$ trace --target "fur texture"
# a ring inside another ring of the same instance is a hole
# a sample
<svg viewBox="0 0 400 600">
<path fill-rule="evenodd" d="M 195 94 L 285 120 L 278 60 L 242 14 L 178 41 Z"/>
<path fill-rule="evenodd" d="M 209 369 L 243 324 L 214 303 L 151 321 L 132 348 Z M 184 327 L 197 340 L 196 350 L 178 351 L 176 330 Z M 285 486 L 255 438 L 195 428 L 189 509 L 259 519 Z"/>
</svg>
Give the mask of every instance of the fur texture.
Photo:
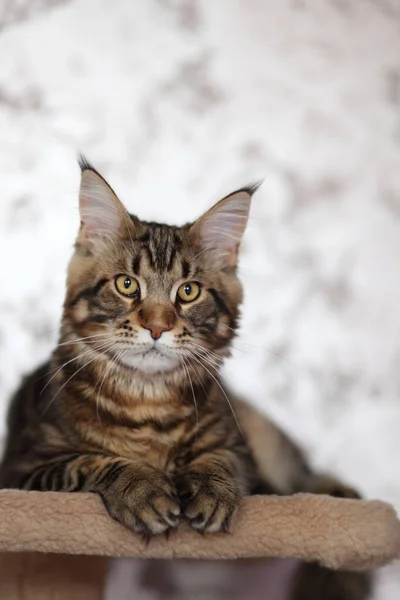
<svg viewBox="0 0 400 600">
<path fill-rule="evenodd" d="M 258 186 L 244 188 L 226 197 L 193 223 L 181 227 L 145 222 L 128 213 L 110 186 L 93 167 L 81 159 L 80 209 L 81 225 L 69 270 L 59 343 L 48 362 L 26 378 L 11 404 L 6 452 L 0 470 L 0 486 L 38 490 L 91 491 L 99 494 L 111 516 L 126 526 L 146 536 L 162 533 L 177 525 L 181 516 L 187 518 L 196 530 L 211 532 L 229 530 L 243 495 L 258 492 L 292 493 L 300 490 L 354 495 L 352 491 L 329 479 L 323 479 L 311 473 L 301 452 L 271 423 L 255 415 L 225 390 L 219 376 L 220 363 L 228 354 L 236 329 L 243 292 L 236 271 L 239 246 L 246 226 L 252 195 Z M 254 419 L 254 438 L 246 440 L 239 422 L 246 426 L 246 419 Z"/>
</svg>

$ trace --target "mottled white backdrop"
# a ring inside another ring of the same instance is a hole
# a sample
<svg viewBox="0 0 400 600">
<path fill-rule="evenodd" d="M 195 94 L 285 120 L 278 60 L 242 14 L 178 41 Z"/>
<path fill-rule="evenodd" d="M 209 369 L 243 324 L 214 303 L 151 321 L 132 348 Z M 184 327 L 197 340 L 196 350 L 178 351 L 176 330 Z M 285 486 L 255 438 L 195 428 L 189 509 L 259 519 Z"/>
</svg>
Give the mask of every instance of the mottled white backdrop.
<svg viewBox="0 0 400 600">
<path fill-rule="evenodd" d="M 307 449 L 314 464 L 331 470 L 355 484 L 369 497 L 379 497 L 400 505 L 400 2 L 396 0 L 201 0 L 149 0 L 145 3 L 126 0 L 0 0 L 0 407 L 1 435 L 7 401 L 22 374 L 47 356 L 54 342 L 63 294 L 65 269 L 77 227 L 78 151 L 82 151 L 109 180 L 131 211 L 142 217 L 183 224 L 233 189 L 261 177 L 266 180 L 255 197 L 241 264 L 246 293 L 240 338 L 226 372 L 229 381 L 275 418 Z M 377 599 L 393 600 L 400 595 L 400 570 L 392 567 L 383 573 Z"/>
</svg>

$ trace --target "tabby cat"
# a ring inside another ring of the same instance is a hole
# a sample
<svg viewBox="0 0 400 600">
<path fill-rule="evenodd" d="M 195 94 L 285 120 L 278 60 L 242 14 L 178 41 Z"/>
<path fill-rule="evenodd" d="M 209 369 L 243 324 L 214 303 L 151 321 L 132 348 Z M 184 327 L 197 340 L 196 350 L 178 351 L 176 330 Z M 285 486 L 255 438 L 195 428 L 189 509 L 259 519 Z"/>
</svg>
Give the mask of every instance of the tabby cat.
<svg viewBox="0 0 400 600">
<path fill-rule="evenodd" d="M 195 222 L 179 227 L 143 221 L 128 213 L 104 178 L 82 157 L 79 201 L 81 224 L 67 277 L 67 285 L 59 342 L 49 361 L 26 378 L 12 401 L 8 421 L 8 436 L 0 473 L 0 488 L 99 493 L 109 514 L 123 525 L 145 536 L 157 535 L 177 526 L 180 518 L 186 518 L 196 530 L 210 532 L 229 531 L 243 495 L 259 492 L 289 494 L 299 491 L 327 492 L 353 496 L 353 492 L 337 482 L 312 474 L 299 450 L 273 424 L 223 389 L 219 374 L 221 362 L 227 357 L 237 328 L 242 289 L 237 276 L 238 249 L 247 223 L 252 194 L 258 186 L 243 188 L 222 199 Z M 357 574 L 355 582 L 362 583 L 359 594 L 340 595 L 336 598 L 366 598 L 368 584 Z"/>
</svg>

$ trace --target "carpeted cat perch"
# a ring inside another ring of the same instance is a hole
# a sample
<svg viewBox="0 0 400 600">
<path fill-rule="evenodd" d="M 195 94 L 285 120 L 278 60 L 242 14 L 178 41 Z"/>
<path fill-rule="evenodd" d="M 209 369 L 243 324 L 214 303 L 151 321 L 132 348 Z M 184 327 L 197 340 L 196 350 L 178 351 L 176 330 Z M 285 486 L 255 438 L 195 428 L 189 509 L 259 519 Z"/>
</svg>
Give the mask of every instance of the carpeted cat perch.
<svg viewBox="0 0 400 600">
<path fill-rule="evenodd" d="M 106 557 L 225 559 L 270 557 L 295 558 L 318 562 L 328 567 L 355 570 L 384 565 L 400 556 L 400 523 L 393 508 L 381 501 L 363 501 L 305 494 L 285 497 L 269 496 L 256 496 L 245 499 L 232 534 L 200 535 L 183 523 L 177 531 L 171 533 L 168 539 L 164 536 L 155 537 L 147 544 L 134 534 L 112 520 L 107 514 L 99 498 L 89 494 L 45 493 L 2 490 L 0 494 L 0 598 L 45 600 L 56 599 L 92 600 L 101 598 L 107 571 Z"/>
</svg>

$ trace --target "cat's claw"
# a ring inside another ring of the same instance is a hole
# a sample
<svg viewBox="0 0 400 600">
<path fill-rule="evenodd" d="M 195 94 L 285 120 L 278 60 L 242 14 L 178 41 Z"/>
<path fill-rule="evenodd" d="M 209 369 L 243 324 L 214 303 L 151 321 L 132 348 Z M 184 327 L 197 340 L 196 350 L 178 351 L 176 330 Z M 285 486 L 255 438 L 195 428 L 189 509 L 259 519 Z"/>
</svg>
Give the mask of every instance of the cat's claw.
<svg viewBox="0 0 400 600">
<path fill-rule="evenodd" d="M 127 490 L 122 491 L 117 484 L 115 490 L 111 487 L 99 493 L 109 513 L 113 518 L 125 526 L 147 538 L 165 532 L 169 529 L 177 527 L 181 511 L 179 500 L 171 483 L 167 477 L 161 474 L 140 480 L 136 479 Z"/>
<path fill-rule="evenodd" d="M 231 528 L 239 503 L 240 497 L 236 488 L 235 482 L 208 475 L 204 475 L 197 473 L 191 473 L 179 478 L 178 487 L 180 494 L 182 505 L 182 511 L 194 529 L 200 532 L 207 532 L 212 533 L 222 531 L 230 532 Z"/>
</svg>

